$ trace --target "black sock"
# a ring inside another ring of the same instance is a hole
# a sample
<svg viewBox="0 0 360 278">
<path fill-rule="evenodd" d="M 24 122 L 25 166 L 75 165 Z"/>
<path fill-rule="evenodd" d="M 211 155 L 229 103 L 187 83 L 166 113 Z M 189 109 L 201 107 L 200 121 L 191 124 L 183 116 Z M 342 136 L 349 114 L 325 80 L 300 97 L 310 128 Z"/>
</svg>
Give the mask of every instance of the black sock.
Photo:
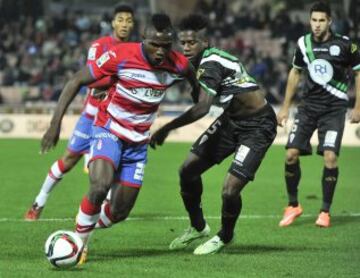
<svg viewBox="0 0 360 278">
<path fill-rule="evenodd" d="M 226 243 L 230 242 L 232 239 L 234 234 L 234 230 L 236 222 L 241 212 L 242 204 L 242 202 L 241 195 L 234 197 L 223 197 L 222 212 L 222 227 L 220 231 L 219 230 L 218 235 L 223 242 Z"/>
<path fill-rule="evenodd" d="M 332 202 L 339 173 L 338 168 L 332 168 L 332 169 L 324 167 L 323 171 L 322 182 L 323 202 L 322 206 L 321 211 L 328 212 L 329 212 L 330 208 Z"/>
<path fill-rule="evenodd" d="M 298 206 L 298 196 L 297 198 L 298 192 L 298 186 L 301 176 L 301 170 L 299 160 L 294 164 L 285 164 L 285 177 L 286 185 L 289 201 L 289 206 L 293 206 L 294 207 Z"/>
<path fill-rule="evenodd" d="M 180 184 L 181 182 L 181 194 L 183 201 L 185 207 L 188 213 L 191 222 L 191 226 L 195 228 L 197 231 L 201 231 L 205 228 L 205 224 L 206 224 L 201 206 L 202 184 L 201 178 L 200 177 L 190 181 L 185 181 L 181 179 Z"/>
</svg>

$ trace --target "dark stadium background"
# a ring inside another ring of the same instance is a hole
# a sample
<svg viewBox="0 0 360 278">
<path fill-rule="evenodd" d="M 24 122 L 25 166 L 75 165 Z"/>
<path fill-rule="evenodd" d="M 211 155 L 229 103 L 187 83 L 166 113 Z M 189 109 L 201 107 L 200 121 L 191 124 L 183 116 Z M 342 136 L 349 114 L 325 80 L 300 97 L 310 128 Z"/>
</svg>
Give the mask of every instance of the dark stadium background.
<svg viewBox="0 0 360 278">
<path fill-rule="evenodd" d="M 110 22 L 112 9 L 118 1 L 104 0 L 100 1 L 90 0 L 47 1 L 39 0 L 1 0 L 0 5 L 0 111 L 10 111 L 36 113 L 42 110 L 49 111 L 53 107 L 66 80 L 78 69 L 85 64 L 87 49 L 91 41 L 100 36 L 109 33 L 111 29 Z M 135 0 L 127 2 L 136 9 L 136 28 L 131 40 L 139 40 L 141 32 L 151 13 L 165 11 L 171 16 L 175 25 L 181 17 L 192 12 L 204 13 L 209 17 L 211 25 L 212 45 L 226 49 L 237 55 L 266 91 L 268 101 L 275 105 L 280 104 L 283 98 L 287 75 L 296 39 L 308 31 L 308 9 L 313 1 L 284 1 L 280 0 L 270 1 L 264 0 L 246 1 L 202 0 L 196 1 Z M 359 40 L 360 0 L 338 0 L 330 1 L 333 11 L 333 31 Z M 167 94 L 166 104 L 187 104 L 190 100 L 183 86 Z M 85 91 L 84 89 L 72 107 L 76 111 L 80 109 Z M 353 105 L 354 92 L 352 87 L 349 92 L 351 99 L 349 106 Z"/>
</svg>

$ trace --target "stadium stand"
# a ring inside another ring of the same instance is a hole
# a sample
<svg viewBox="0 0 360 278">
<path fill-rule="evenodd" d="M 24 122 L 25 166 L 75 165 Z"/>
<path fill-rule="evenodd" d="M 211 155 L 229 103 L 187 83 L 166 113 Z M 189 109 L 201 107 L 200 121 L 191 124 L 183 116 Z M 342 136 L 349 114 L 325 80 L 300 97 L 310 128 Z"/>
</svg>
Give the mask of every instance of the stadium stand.
<svg viewBox="0 0 360 278">
<path fill-rule="evenodd" d="M 108 12 L 116 1 L 104 1 L 108 5 L 99 7 L 99 3 L 91 0 L 86 10 L 80 8 L 83 1 L 74 1 L 76 5 L 68 6 L 66 1 L 46 1 L 38 0 L 27 6 L 27 1 L 0 1 L 1 10 L 0 39 L 0 110 L 23 112 L 37 111 L 42 107 L 51 108 L 58 98 L 65 80 L 85 64 L 87 49 L 92 40 L 111 31 Z M 213 37 L 212 45 L 229 49 L 241 59 L 251 73 L 266 90 L 268 102 L 276 105 L 282 101 L 292 54 L 296 39 L 307 30 L 307 18 L 306 9 L 298 3 L 290 10 L 286 2 L 295 1 L 277 1 L 277 4 L 270 7 L 269 1 L 254 1 L 251 5 L 245 1 L 199 0 L 194 7 L 195 11 L 209 15 Z M 358 21 L 350 16 L 343 16 L 344 6 L 339 5 L 334 17 L 334 31 L 347 35 L 351 26 L 356 27 Z M 151 7 L 140 1 L 134 1 L 136 9 L 140 11 L 141 15 L 132 39 L 137 40 L 146 16 L 151 13 Z M 184 86 L 169 92 L 166 100 L 168 104 L 188 104 L 190 100 L 183 92 Z M 85 90 L 82 90 L 69 111 L 76 112 L 81 108 Z M 359 37 L 357 32 L 352 31 L 352 37 Z M 349 94 L 352 98 L 355 94 L 351 88 Z"/>
</svg>

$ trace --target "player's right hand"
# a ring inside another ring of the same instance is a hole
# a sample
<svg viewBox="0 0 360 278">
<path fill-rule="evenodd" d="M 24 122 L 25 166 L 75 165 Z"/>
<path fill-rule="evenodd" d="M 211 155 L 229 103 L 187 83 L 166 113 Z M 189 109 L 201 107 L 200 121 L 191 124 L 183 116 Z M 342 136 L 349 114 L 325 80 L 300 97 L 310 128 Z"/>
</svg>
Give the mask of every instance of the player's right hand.
<svg viewBox="0 0 360 278">
<path fill-rule="evenodd" d="M 55 147 L 59 139 L 60 131 L 60 126 L 56 125 L 51 125 L 45 133 L 41 141 L 41 149 L 40 153 L 42 154 L 46 153 L 50 150 Z"/>
<path fill-rule="evenodd" d="M 169 130 L 168 130 L 164 127 L 162 127 L 153 134 L 150 139 L 150 143 L 149 144 L 152 149 L 156 149 L 156 146 L 159 145 L 159 146 L 163 145 L 163 144 L 165 140 L 169 134 Z"/>
<path fill-rule="evenodd" d="M 289 110 L 285 108 L 281 108 L 278 113 L 277 116 L 277 122 L 279 126 L 283 127 L 286 123 L 288 119 L 289 115 Z"/>
</svg>

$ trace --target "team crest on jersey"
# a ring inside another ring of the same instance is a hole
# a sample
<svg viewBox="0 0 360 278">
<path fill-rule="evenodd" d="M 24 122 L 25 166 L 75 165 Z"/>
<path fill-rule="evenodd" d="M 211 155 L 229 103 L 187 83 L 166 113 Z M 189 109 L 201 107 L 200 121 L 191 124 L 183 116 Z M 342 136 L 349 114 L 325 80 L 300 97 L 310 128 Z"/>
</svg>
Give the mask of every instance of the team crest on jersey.
<svg viewBox="0 0 360 278">
<path fill-rule="evenodd" d="M 103 144 L 101 139 L 99 139 L 97 143 L 97 146 L 96 146 L 99 151 L 100 149 L 101 151 L 102 147 Z"/>
<path fill-rule="evenodd" d="M 160 73 L 156 73 L 156 76 L 158 80 L 161 84 L 164 84 L 166 82 L 167 76 L 168 73 L 166 72 L 158 72 Z"/>
<path fill-rule="evenodd" d="M 88 60 L 91 60 L 92 61 L 96 59 L 96 49 L 97 51 L 96 47 L 92 47 L 89 49 L 88 56 Z"/>
<path fill-rule="evenodd" d="M 358 47 L 356 44 L 352 43 L 351 46 L 351 53 L 353 53 L 357 51 Z"/>
<path fill-rule="evenodd" d="M 330 45 L 329 51 L 331 56 L 339 56 L 340 54 L 340 47 L 336 45 L 332 45 L 331 47 Z"/>
<path fill-rule="evenodd" d="M 323 59 L 315 59 L 315 60 L 311 62 L 308 66 L 309 73 L 312 80 L 316 83 L 320 85 L 326 85 L 333 77 L 334 70 L 333 69 L 332 65 L 327 61 Z"/>
<path fill-rule="evenodd" d="M 102 67 L 110 58 L 110 56 L 108 52 L 106 52 L 96 60 L 96 63 L 98 67 Z"/>
<path fill-rule="evenodd" d="M 205 71 L 205 69 L 200 68 L 197 72 L 196 76 L 198 80 L 199 79 L 200 79 L 203 74 Z"/>
</svg>

